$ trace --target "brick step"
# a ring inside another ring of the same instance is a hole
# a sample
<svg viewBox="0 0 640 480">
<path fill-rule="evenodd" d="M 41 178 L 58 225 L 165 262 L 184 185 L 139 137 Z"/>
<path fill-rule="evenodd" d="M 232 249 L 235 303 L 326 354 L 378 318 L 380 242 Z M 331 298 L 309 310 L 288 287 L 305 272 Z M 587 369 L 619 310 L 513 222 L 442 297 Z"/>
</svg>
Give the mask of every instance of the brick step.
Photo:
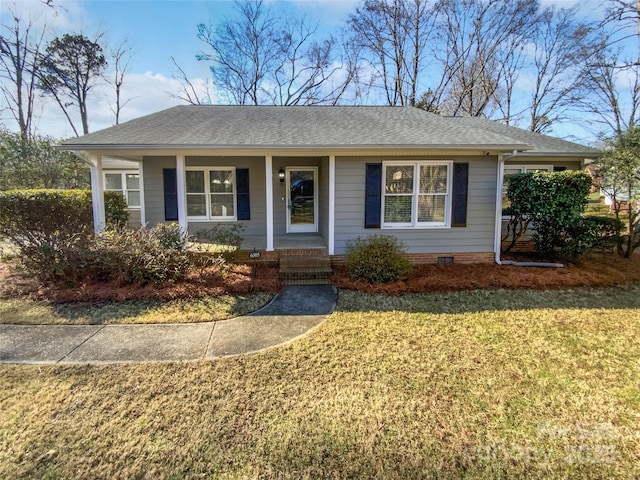
<svg viewBox="0 0 640 480">
<path fill-rule="evenodd" d="M 307 257 L 303 256 L 284 256 L 280 258 L 280 270 L 290 268 L 326 268 L 331 269 L 331 261 L 329 256 L 311 256 Z"/>
<path fill-rule="evenodd" d="M 288 285 L 319 285 L 330 284 L 332 273 L 331 260 L 328 255 L 317 255 L 289 255 L 280 257 L 280 265 L 279 276 L 283 284 Z"/>
<path fill-rule="evenodd" d="M 301 278 L 310 277 L 308 278 L 317 277 L 329 277 L 333 274 L 332 270 L 322 269 L 299 269 L 290 269 L 280 270 L 280 278 Z"/>
<path fill-rule="evenodd" d="M 282 284 L 287 286 L 292 285 L 330 285 L 331 283 L 330 277 L 326 279 L 283 279 Z"/>
</svg>

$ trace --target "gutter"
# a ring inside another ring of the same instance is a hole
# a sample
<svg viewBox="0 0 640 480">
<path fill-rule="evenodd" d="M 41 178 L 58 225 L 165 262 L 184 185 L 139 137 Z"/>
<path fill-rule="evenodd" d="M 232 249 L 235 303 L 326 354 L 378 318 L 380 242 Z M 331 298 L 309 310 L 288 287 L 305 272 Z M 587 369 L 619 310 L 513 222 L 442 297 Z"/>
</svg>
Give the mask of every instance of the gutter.
<svg viewBox="0 0 640 480">
<path fill-rule="evenodd" d="M 513 158 L 519 153 L 515 150 L 510 154 L 505 157 L 503 153 L 498 154 L 498 167 L 497 180 L 496 203 L 495 238 L 494 246 L 495 258 L 495 263 L 501 265 L 529 267 L 563 268 L 565 265 L 558 263 L 536 262 L 520 262 L 505 260 L 501 260 L 501 243 L 502 221 L 502 196 L 504 173 L 504 169 L 505 161 L 509 158 Z"/>
<path fill-rule="evenodd" d="M 210 145 L 202 144 L 86 144 L 63 143 L 54 147 L 59 150 L 154 150 L 173 151 L 182 150 L 250 150 L 267 151 L 271 150 L 284 151 L 289 150 L 312 151 L 343 151 L 378 150 L 409 150 L 413 151 L 436 150 L 490 151 L 497 151 L 507 149 L 520 149 L 529 150 L 531 146 L 524 144 L 397 144 L 363 144 L 351 145 L 337 144 L 333 145 L 325 144 L 284 145 L 272 144 L 216 144 Z"/>
</svg>

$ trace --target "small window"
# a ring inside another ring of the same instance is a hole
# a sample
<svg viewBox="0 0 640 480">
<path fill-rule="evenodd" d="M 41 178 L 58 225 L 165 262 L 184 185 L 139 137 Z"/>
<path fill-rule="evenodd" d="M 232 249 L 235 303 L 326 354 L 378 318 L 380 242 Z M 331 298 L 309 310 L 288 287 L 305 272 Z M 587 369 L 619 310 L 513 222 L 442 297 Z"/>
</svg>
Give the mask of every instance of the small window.
<svg viewBox="0 0 640 480">
<path fill-rule="evenodd" d="M 235 168 L 213 168 L 187 169 L 186 174 L 187 217 L 191 219 L 208 220 L 236 220 L 236 203 Z"/>
<path fill-rule="evenodd" d="M 140 185 L 140 177 L 138 173 L 133 173 L 124 171 L 114 172 L 116 171 L 104 172 L 104 180 L 105 190 L 110 191 L 116 191 L 121 193 L 125 198 L 129 207 L 134 208 L 140 208 L 141 204 Z"/>
<path fill-rule="evenodd" d="M 383 174 L 383 227 L 407 227 L 411 228 L 418 227 L 448 226 L 448 212 L 450 208 L 450 196 L 449 192 L 450 178 L 450 163 L 421 162 L 403 163 L 390 162 L 384 163 Z"/>
</svg>

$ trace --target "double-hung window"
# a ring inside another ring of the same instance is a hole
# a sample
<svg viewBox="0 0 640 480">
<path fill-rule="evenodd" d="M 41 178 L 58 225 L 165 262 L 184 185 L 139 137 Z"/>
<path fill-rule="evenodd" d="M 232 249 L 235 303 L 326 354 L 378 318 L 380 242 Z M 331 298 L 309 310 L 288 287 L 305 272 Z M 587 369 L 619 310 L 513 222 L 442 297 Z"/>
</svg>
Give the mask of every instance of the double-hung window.
<svg viewBox="0 0 640 480">
<path fill-rule="evenodd" d="M 115 191 L 121 193 L 125 198 L 129 207 L 132 208 L 140 208 L 140 178 L 139 174 L 125 171 L 110 171 L 104 173 L 104 188 L 108 191 Z"/>
<path fill-rule="evenodd" d="M 186 173 L 187 218 L 194 220 L 228 221 L 237 219 L 235 167 L 209 167 L 187 168 Z"/>
<path fill-rule="evenodd" d="M 450 186 L 451 182 L 451 162 L 384 162 L 383 167 L 383 228 L 444 227 L 449 226 L 449 213 L 451 206 Z"/>
</svg>

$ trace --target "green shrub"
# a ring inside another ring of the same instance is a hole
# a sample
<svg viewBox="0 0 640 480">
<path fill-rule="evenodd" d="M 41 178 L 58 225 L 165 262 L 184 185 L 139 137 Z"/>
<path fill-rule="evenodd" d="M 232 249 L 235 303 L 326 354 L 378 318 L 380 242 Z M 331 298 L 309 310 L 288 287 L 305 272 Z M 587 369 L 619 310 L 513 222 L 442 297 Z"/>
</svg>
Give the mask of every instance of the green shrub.
<svg viewBox="0 0 640 480">
<path fill-rule="evenodd" d="M 511 203 L 510 209 L 511 217 L 508 230 L 511 236 L 511 244 L 507 251 L 516 244 L 517 240 L 525 233 L 530 224 L 536 229 L 533 235 L 535 249 L 546 257 L 554 257 L 558 255 L 565 257 L 576 257 L 584 252 L 584 244 L 579 237 L 582 227 L 582 216 L 587 203 L 592 182 L 591 177 L 584 171 L 564 171 L 562 172 L 531 172 L 510 177 L 507 195 Z"/>
<path fill-rule="evenodd" d="M 92 251 L 93 223 L 92 198 L 90 190 L 15 190 L 0 193 L 0 236 L 9 240 L 18 248 L 23 265 L 41 280 L 73 283 L 85 274 L 91 263 Z M 121 225 L 128 217 L 128 211 L 122 195 L 109 191 L 105 198 L 108 225 Z"/>
<path fill-rule="evenodd" d="M 347 269 L 351 278 L 361 280 L 365 280 L 371 283 L 381 283 L 406 279 L 412 270 L 412 266 L 406 255 L 406 248 L 400 240 L 392 236 L 372 235 L 365 238 L 357 237 L 348 241 L 346 246 L 347 252 Z"/>
<path fill-rule="evenodd" d="M 4 232 L 20 232 L 19 236 L 31 232 L 41 235 L 49 235 L 53 232 L 68 232 L 75 234 L 87 228 L 93 228 L 93 221 L 92 198 L 90 190 L 17 190 L 0 192 L 0 228 L 9 239 L 13 233 Z M 112 227 L 124 226 L 128 220 L 129 214 L 126 201 L 120 193 L 108 191 L 105 194 L 105 214 L 107 226 Z"/>
<path fill-rule="evenodd" d="M 90 267 L 88 273 L 97 280 L 113 280 L 129 283 L 144 284 L 183 279 L 192 270 L 189 255 L 186 250 L 186 238 L 177 224 L 167 225 L 161 224 L 151 229 L 142 228 L 137 230 L 125 229 L 116 229 L 106 230 L 95 237 L 95 243 L 93 247 L 95 265 Z"/>
<path fill-rule="evenodd" d="M 581 221 L 581 226 L 578 238 L 584 245 L 585 250 L 600 250 L 611 251 L 618 245 L 622 230 L 624 226 L 623 222 L 614 217 L 606 216 L 585 216 Z"/>
<path fill-rule="evenodd" d="M 228 262 L 235 261 L 237 253 L 240 248 L 242 241 L 242 233 L 244 229 L 244 225 L 237 223 L 235 224 L 216 224 L 212 227 L 197 231 L 193 237 L 194 244 L 192 250 L 198 253 L 198 257 L 203 267 L 211 265 L 219 265 L 221 260 Z M 212 250 L 207 244 L 211 244 L 219 247 Z"/>
<path fill-rule="evenodd" d="M 105 209 L 105 219 L 107 227 L 119 228 L 126 226 L 130 216 L 127 203 L 125 198 L 121 193 L 113 191 L 104 191 Z"/>
<path fill-rule="evenodd" d="M 85 248 L 88 238 L 92 233 L 92 213 L 90 192 L 85 190 L 25 190 L 19 191 L 0 192 L 0 234 L 12 242 L 20 251 L 21 260 L 27 269 L 43 280 L 53 280 L 64 277 L 84 262 L 77 253 Z"/>
</svg>

